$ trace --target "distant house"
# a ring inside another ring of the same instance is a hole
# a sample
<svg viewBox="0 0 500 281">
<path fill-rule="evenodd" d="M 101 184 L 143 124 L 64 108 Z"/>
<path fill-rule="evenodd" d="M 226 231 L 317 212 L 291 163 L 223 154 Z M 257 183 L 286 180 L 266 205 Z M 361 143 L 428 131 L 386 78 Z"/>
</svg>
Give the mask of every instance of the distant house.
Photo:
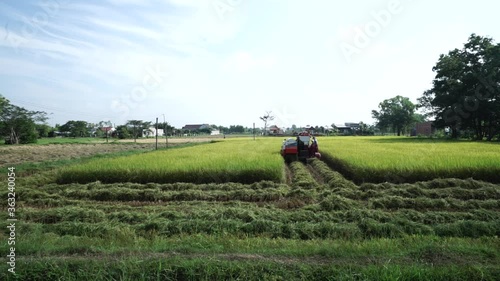
<svg viewBox="0 0 500 281">
<path fill-rule="evenodd" d="M 101 136 L 106 136 L 106 134 L 107 132 L 108 136 L 114 136 L 116 130 L 117 129 L 111 126 L 106 126 L 104 127 L 96 127 L 89 131 L 90 135 L 90 136 L 94 137 Z"/>
<path fill-rule="evenodd" d="M 70 134 L 70 132 L 64 132 L 58 131 L 54 131 L 53 134 L 56 137 L 68 137 Z"/>
<path fill-rule="evenodd" d="M 415 128 L 415 132 L 417 136 L 431 136 L 431 135 L 433 132 L 432 122 L 423 122 L 421 123 L 417 123 Z"/>
<path fill-rule="evenodd" d="M 359 123 L 345 122 L 347 123 L 341 124 L 335 124 L 335 127 L 340 135 L 352 135 L 355 131 L 359 129 L 360 125 Z"/>
<path fill-rule="evenodd" d="M 199 130 L 206 129 L 210 128 L 209 124 L 189 124 L 182 127 L 182 130 L 195 131 Z"/>
<path fill-rule="evenodd" d="M 283 135 L 284 133 L 284 131 L 276 125 L 273 125 L 269 127 L 268 131 L 270 135 Z"/>
<path fill-rule="evenodd" d="M 314 134 L 315 133 L 315 129 L 314 126 L 307 125 L 304 129 L 306 131 L 310 133 L 310 134 Z"/>
<path fill-rule="evenodd" d="M 220 135 L 220 130 L 212 130 L 211 133 L 211 135 Z"/>
<path fill-rule="evenodd" d="M 148 128 L 143 130 L 143 137 L 156 137 L 156 130 L 154 126 L 152 126 Z M 164 134 L 164 129 L 162 129 L 158 128 L 157 133 L 158 131 L 158 136 L 163 136 Z"/>
<path fill-rule="evenodd" d="M 117 130 L 113 127 L 111 126 L 107 126 L 109 127 L 101 127 L 100 130 L 106 133 L 106 132 L 111 133 Z"/>
<path fill-rule="evenodd" d="M 360 123 L 348 122 L 347 123 L 346 121 L 345 126 L 349 127 L 354 130 L 356 130 L 360 128 Z"/>
<path fill-rule="evenodd" d="M 114 137 L 116 133 L 116 128 L 115 128 L 111 126 L 106 126 L 108 127 L 101 127 L 100 130 L 105 133 L 104 134 L 106 137 L 106 135 L 109 136 Z"/>
</svg>

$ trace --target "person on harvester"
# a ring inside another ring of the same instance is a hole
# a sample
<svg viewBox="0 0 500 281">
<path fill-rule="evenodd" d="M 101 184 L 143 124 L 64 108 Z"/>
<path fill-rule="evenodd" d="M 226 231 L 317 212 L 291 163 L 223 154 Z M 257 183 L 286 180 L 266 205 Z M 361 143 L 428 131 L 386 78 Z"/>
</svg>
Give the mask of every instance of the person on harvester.
<svg viewBox="0 0 500 281">
<path fill-rule="evenodd" d="M 304 149 L 304 143 L 300 138 L 298 135 L 296 140 L 297 142 L 297 147 L 298 151 L 300 151 Z"/>
<path fill-rule="evenodd" d="M 318 143 L 315 137 L 313 136 L 311 145 L 309 147 L 309 157 L 315 157 L 316 153 L 319 151 L 318 148 Z"/>
</svg>

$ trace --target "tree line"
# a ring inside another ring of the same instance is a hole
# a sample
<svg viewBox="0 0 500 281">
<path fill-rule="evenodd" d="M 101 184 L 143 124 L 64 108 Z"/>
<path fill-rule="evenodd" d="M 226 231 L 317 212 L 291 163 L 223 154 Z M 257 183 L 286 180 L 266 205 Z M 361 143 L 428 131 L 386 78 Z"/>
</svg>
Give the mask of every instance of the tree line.
<svg viewBox="0 0 500 281">
<path fill-rule="evenodd" d="M 14 105 L 6 98 L 0 95 L 0 135 L 4 137 L 7 144 L 15 144 L 36 142 L 37 138 L 37 123 L 44 123 L 47 119 L 47 113 L 40 111 L 30 111 L 18 106 Z"/>
<path fill-rule="evenodd" d="M 412 103 L 408 98 L 400 96 L 385 100 L 379 104 L 379 110 L 372 110 L 372 117 L 377 120 L 377 128 L 393 130 L 399 135 L 409 129 L 413 123 L 426 120 L 433 120 L 434 127 L 439 129 L 450 128 L 452 138 L 468 138 L 476 140 L 485 140 L 490 141 L 496 138 L 500 140 L 500 44 L 494 44 L 493 39 L 472 34 L 462 48 L 453 50 L 440 56 L 433 70 L 436 74 L 432 82 L 432 88 L 425 91 L 419 99 L 417 104 Z M 424 114 L 415 114 L 416 109 L 421 109 Z"/>
<path fill-rule="evenodd" d="M 123 139 L 136 139 L 143 136 L 143 132 L 149 130 L 157 125 L 152 122 L 141 120 L 129 120 L 124 124 L 115 127 L 111 121 L 101 121 L 97 123 L 93 123 L 82 120 L 71 120 L 62 125 L 58 124 L 52 127 L 47 124 L 47 113 L 42 111 L 31 111 L 19 106 L 13 104 L 7 99 L 0 95 L 0 136 L 3 137 L 6 144 L 19 144 L 36 143 L 39 138 L 63 136 L 64 137 L 113 137 Z M 231 125 L 228 127 L 223 126 L 211 125 L 207 128 L 196 130 L 184 130 L 181 128 L 176 128 L 166 122 L 162 123 L 158 123 L 158 129 L 163 129 L 165 135 L 172 136 L 184 134 L 210 134 L 214 130 L 218 130 L 222 133 L 227 134 L 238 134 L 253 133 L 253 128 L 245 127 L 241 125 Z M 256 133 L 260 133 L 261 129 L 256 129 Z"/>
</svg>

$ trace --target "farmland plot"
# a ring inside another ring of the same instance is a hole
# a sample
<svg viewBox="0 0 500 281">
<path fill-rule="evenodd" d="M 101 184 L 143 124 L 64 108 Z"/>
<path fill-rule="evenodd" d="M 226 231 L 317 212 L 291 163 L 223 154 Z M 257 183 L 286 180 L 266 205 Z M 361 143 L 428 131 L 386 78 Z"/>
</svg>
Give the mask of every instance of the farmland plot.
<svg viewBox="0 0 500 281">
<path fill-rule="evenodd" d="M 218 182 L 232 182 L 251 183 L 262 180 L 269 180 L 279 182 L 283 180 L 283 161 L 276 148 L 276 144 L 268 141 L 257 140 L 256 142 L 245 140 L 233 140 L 171 150 L 166 150 L 112 159 L 99 159 L 64 169 L 60 173 L 58 181 L 62 183 L 78 182 L 83 183 L 98 181 L 109 183 L 118 182 L 135 182 L 142 183 L 155 182 L 162 183 L 185 182 L 199 183 Z"/>
<path fill-rule="evenodd" d="M 306 163 L 295 162 L 286 167 L 277 153 L 280 139 L 267 138 L 256 141 L 254 147 L 251 140 L 235 140 L 131 156 L 122 159 L 142 160 L 144 156 L 173 155 L 180 159 L 189 159 L 181 165 L 198 176 L 194 160 L 182 156 L 197 151 L 201 162 L 206 154 L 213 156 L 212 167 L 204 161 L 203 169 L 215 167 L 227 172 L 223 163 L 230 162 L 234 169 L 257 166 L 246 166 L 239 162 L 240 167 L 230 161 L 236 156 L 259 154 L 246 160 L 258 162 L 271 156 L 258 167 L 265 167 L 277 160 L 280 176 L 272 180 L 255 180 L 251 183 L 229 182 L 131 182 L 123 170 L 124 179 L 117 182 L 96 181 L 79 183 L 71 179 L 66 183 L 57 183 L 63 173 L 73 169 L 92 168 L 97 162 L 87 166 L 78 164 L 43 176 L 44 184 L 38 184 L 37 175 L 19 179 L 19 234 L 17 245 L 20 255 L 17 280 L 154 280 L 457 280 L 494 280 L 500 271 L 500 185 L 471 179 L 438 179 L 401 184 L 387 182 L 355 184 L 320 160 L 313 160 Z M 0 265 L 0 280 L 16 280 L 7 272 L 5 263 Z M 0 240 L 6 241 L 8 233 L 0 231 Z M 220 154 L 208 150 L 222 150 L 225 157 L 217 158 Z M 6 220 L 6 212 L 0 212 L 0 219 Z M 320 145 L 330 140 L 320 138 Z"/>
<path fill-rule="evenodd" d="M 407 138 L 375 137 L 343 137 L 341 138 L 325 138 L 321 140 L 320 147 L 323 158 L 331 167 L 341 172 L 350 179 L 358 183 L 367 182 L 413 182 L 438 178 L 459 178 L 463 179 L 470 178 L 492 182 L 500 183 L 500 144 L 458 141 L 453 142 L 438 140 Z"/>
</svg>

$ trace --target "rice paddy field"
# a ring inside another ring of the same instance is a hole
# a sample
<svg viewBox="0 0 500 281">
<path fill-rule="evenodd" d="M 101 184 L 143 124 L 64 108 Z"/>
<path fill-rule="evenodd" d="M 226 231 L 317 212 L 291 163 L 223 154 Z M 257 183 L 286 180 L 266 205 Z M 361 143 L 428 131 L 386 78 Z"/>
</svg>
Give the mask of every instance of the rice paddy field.
<svg viewBox="0 0 500 281">
<path fill-rule="evenodd" d="M 493 143 L 458 141 L 452 141 L 425 139 L 388 137 L 383 138 L 363 137 L 348 137 L 344 138 L 327 138 L 321 142 L 321 151 L 325 161 L 333 168 L 340 171 L 350 179 L 358 183 L 367 182 L 413 182 L 438 178 L 471 178 L 493 182 L 500 183 L 500 143 Z"/>
<path fill-rule="evenodd" d="M 495 144 L 460 142 L 437 142 L 429 139 L 380 138 L 318 138 L 323 159 L 285 164 L 279 154 L 282 138 L 231 139 L 154 151 L 137 151 L 129 155 L 113 154 L 54 165 L 36 172 L 22 171 L 16 175 L 16 212 L 15 275 L 8 271 L 10 264 L 0 263 L 0 280 L 497 280 L 500 274 L 500 185 L 492 178 L 499 146 Z M 11 234 L 4 224 L 0 233 L 1 253 L 5 256 L 12 251 L 7 242 Z M 458 173 L 479 163 L 483 174 L 468 175 Z M 433 179 L 420 172 L 405 177 L 400 171 L 426 170 L 435 172 Z M 8 204 L 1 204 L 0 221 L 7 222 Z M 385 180 L 370 175 L 392 172 Z M 1 180 L 8 181 L 6 176 L 9 165 L 5 165 Z M 7 203 L 8 189 L 3 189 L 0 195 Z M 461 154 L 469 161 L 457 160 Z M 427 166 L 433 161 L 440 162 L 434 166 Z"/>
<path fill-rule="evenodd" d="M 284 176 L 283 161 L 273 142 L 268 142 L 261 140 L 252 141 L 237 139 L 225 142 L 221 141 L 201 146 L 182 148 L 173 150 L 109 159 L 99 159 L 62 170 L 58 181 L 62 183 L 78 182 L 82 183 L 98 181 L 109 183 L 114 182 L 137 182 L 141 183 L 156 182 L 162 183 L 185 182 L 201 183 L 212 182 L 232 182 L 251 183 L 261 180 L 281 181 Z"/>
</svg>

